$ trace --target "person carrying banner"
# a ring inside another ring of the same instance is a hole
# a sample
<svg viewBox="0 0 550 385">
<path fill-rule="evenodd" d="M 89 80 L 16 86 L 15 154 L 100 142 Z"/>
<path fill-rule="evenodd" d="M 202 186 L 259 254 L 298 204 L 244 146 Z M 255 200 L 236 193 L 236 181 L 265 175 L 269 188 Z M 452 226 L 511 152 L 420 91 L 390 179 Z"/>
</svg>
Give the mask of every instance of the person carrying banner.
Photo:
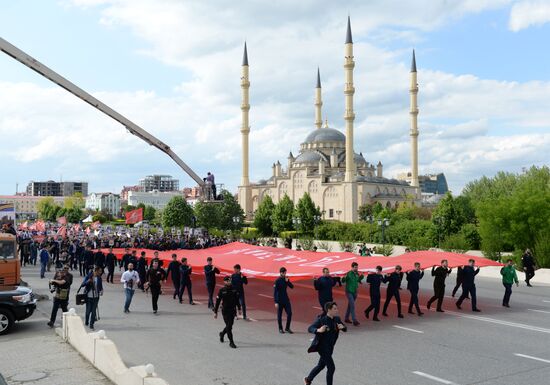
<svg viewBox="0 0 550 385">
<path fill-rule="evenodd" d="M 146 277 L 146 281 L 144 285 L 144 289 L 150 289 L 152 298 L 152 303 L 153 313 L 157 315 L 158 309 L 158 299 L 160 295 L 161 289 L 161 282 L 166 279 L 166 273 L 163 269 L 159 267 L 158 261 L 154 261 L 151 267 L 147 270 Z"/>
<path fill-rule="evenodd" d="M 413 310 L 413 306 L 415 307 L 417 312 L 418 316 L 422 316 L 424 313 L 420 309 L 418 299 L 419 285 L 419 281 L 424 277 L 424 271 L 421 270 L 421 266 L 419 262 L 415 262 L 414 267 L 412 271 L 406 273 L 407 284 L 407 288 L 411 294 L 411 299 L 409 304 L 408 313 L 410 314 L 414 314 Z"/>
<path fill-rule="evenodd" d="M 216 274 L 220 274 L 220 270 L 213 265 L 213 261 L 212 257 L 207 257 L 207 263 L 204 267 L 205 280 L 208 293 L 208 308 L 213 310 L 214 306 L 213 296 L 216 284 Z"/>
<path fill-rule="evenodd" d="M 376 267 L 376 272 L 367 276 L 367 282 L 370 286 L 369 287 L 371 303 L 364 312 L 366 318 L 369 319 L 370 311 L 374 311 L 373 317 L 373 321 L 379 321 L 378 315 L 380 308 L 380 287 L 383 282 L 384 278 L 382 274 L 382 269 L 381 265 Z"/>
<path fill-rule="evenodd" d="M 330 272 L 328 268 L 324 267 L 322 271 L 323 275 L 319 278 L 315 277 L 313 282 L 315 290 L 317 290 L 319 303 L 324 315 L 325 313 L 325 303 L 333 301 L 333 297 L 332 288 L 337 284 L 338 280 L 330 276 Z"/>
<path fill-rule="evenodd" d="M 477 308 L 477 301 L 475 281 L 475 276 L 480 272 L 480 268 L 475 269 L 475 259 L 470 259 L 468 265 L 463 267 L 463 290 L 462 294 L 456 303 L 457 308 L 461 310 L 461 305 L 464 299 L 469 295 L 471 299 L 472 311 L 476 312 L 480 312 L 480 309 Z"/>
<path fill-rule="evenodd" d="M 234 272 L 231 276 L 231 282 L 234 289 L 238 292 L 239 296 L 239 300 L 242 311 L 243 319 L 247 321 L 246 310 L 246 306 L 244 289 L 244 285 L 248 285 L 248 278 L 241 273 L 241 267 L 239 263 L 234 266 Z"/>
<path fill-rule="evenodd" d="M 216 298 L 216 302 L 213 310 L 214 312 L 214 318 L 217 319 L 218 315 L 218 311 L 221 303 L 222 309 L 222 314 L 225 325 L 225 327 L 219 334 L 220 342 L 223 343 L 226 333 L 230 342 L 229 346 L 234 349 L 236 348 L 233 337 L 232 329 L 237 312 L 240 314 L 241 312 L 240 296 L 238 291 L 232 286 L 232 279 L 229 275 L 224 278 L 224 287 L 220 289 Z"/>
<path fill-rule="evenodd" d="M 430 299 L 427 304 L 427 308 L 430 309 L 432 303 L 437 300 L 437 305 L 436 312 L 445 312 L 442 308 L 443 301 L 445 293 L 445 281 L 447 276 L 451 274 L 452 270 L 448 268 L 448 260 L 442 260 L 441 265 L 437 267 L 433 266 L 431 271 L 431 275 L 435 277 L 433 282 L 434 294 Z"/>
<path fill-rule="evenodd" d="M 113 282 L 115 267 L 117 264 L 117 260 L 116 256 L 113 252 L 113 248 L 111 246 L 108 253 L 105 258 L 105 264 L 107 271 L 107 276 L 106 281 L 112 283 L 114 283 Z"/>
<path fill-rule="evenodd" d="M 398 314 L 398 318 L 404 318 L 402 313 L 400 295 L 399 290 L 401 282 L 402 272 L 402 267 L 396 264 L 395 271 L 390 274 L 386 274 L 383 280 L 384 283 L 388 283 L 387 288 L 386 297 L 382 312 L 383 316 L 387 316 L 387 309 L 390 302 L 392 298 L 395 298 L 397 306 Z"/>
<path fill-rule="evenodd" d="M 178 295 L 180 305 L 182 302 L 182 298 L 186 288 L 187 289 L 189 300 L 190 306 L 195 304 L 193 300 L 192 293 L 192 282 L 191 280 L 192 268 L 187 262 L 187 258 L 182 258 L 180 268 L 179 266 L 180 276 L 180 284 L 179 295 Z"/>
<path fill-rule="evenodd" d="M 173 252 L 172 256 L 172 260 L 169 264 L 167 270 L 167 275 L 171 278 L 173 285 L 174 288 L 173 299 L 176 299 L 176 296 L 179 296 L 180 286 L 180 268 L 181 264 L 177 259 L 177 254 Z"/>
<path fill-rule="evenodd" d="M 348 304 L 345 316 L 345 323 L 353 323 L 354 326 L 358 326 L 360 324 L 357 320 L 355 310 L 355 302 L 357 298 L 358 287 L 361 282 L 364 278 L 364 274 L 359 274 L 358 269 L 358 263 L 354 261 L 351 265 L 351 269 L 342 279 L 342 283 L 345 283 L 345 290 L 346 296 L 348 300 Z M 352 318 L 350 321 L 350 314 Z"/>
<path fill-rule="evenodd" d="M 274 296 L 275 306 L 277 309 L 277 316 L 279 331 L 279 333 L 283 334 L 286 332 L 290 334 L 294 334 L 293 333 L 290 327 L 292 318 L 292 312 L 290 300 L 287 291 L 287 287 L 292 289 L 295 287 L 286 275 L 287 271 L 285 267 L 280 267 L 280 275 L 274 283 Z M 282 315 L 283 309 L 287 315 L 286 326 L 283 331 L 282 320 Z"/>
</svg>

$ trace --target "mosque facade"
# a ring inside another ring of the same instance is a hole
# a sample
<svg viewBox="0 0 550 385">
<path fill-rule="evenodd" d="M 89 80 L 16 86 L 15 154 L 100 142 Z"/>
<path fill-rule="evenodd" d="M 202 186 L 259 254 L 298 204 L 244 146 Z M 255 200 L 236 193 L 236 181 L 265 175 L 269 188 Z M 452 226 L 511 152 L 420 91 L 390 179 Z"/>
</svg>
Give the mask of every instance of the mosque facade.
<svg viewBox="0 0 550 385">
<path fill-rule="evenodd" d="M 249 109 L 249 69 L 246 43 L 244 50 L 241 81 L 242 97 L 241 109 L 242 113 L 241 135 L 242 139 L 242 177 L 238 192 L 238 200 L 249 221 L 264 198 L 269 195 L 276 204 L 286 195 L 295 203 L 307 192 L 321 211 L 323 219 L 350 222 L 358 221 L 358 208 L 365 204 L 379 203 L 386 207 L 396 208 L 405 201 L 412 201 L 416 204 L 420 204 L 421 200 L 418 179 L 418 160 L 417 95 L 418 91 L 416 65 L 414 50 L 412 60 L 410 94 L 411 177 L 409 182 L 384 177 L 382 164 L 379 160 L 376 165 L 367 161 L 361 152 L 355 153 L 353 143 L 353 135 L 355 115 L 353 107 L 353 98 L 355 90 L 353 80 L 354 61 L 351 25 L 348 17 L 345 47 L 344 69 L 345 133 L 322 123 L 322 100 L 320 75 L 318 70 L 315 92 L 315 128 L 307 135 L 296 156 L 289 154 L 285 166 L 278 161 L 273 164 L 271 176 L 253 183 L 249 181 Z"/>
</svg>

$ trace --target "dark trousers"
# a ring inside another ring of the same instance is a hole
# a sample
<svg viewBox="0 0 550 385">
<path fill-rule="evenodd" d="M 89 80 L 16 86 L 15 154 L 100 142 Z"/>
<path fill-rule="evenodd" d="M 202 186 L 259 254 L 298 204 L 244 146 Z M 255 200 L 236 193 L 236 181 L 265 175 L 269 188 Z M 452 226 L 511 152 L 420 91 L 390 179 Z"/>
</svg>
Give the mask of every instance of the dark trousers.
<svg viewBox="0 0 550 385">
<path fill-rule="evenodd" d="M 149 287 L 151 292 L 152 302 L 153 311 L 157 311 L 158 309 L 158 300 L 160 295 L 161 289 L 160 285 L 158 286 L 151 286 Z"/>
<path fill-rule="evenodd" d="M 191 303 L 193 302 L 192 293 L 192 285 L 191 281 L 186 281 L 188 282 L 181 282 L 181 284 L 179 290 L 179 301 L 182 302 L 182 298 L 186 288 L 187 288 L 188 295 L 189 299 L 189 303 Z"/>
<path fill-rule="evenodd" d="M 99 299 L 99 297 L 95 298 L 90 298 L 89 296 L 86 300 L 85 320 L 85 324 L 90 326 L 92 328 L 97 318 L 97 310 Z"/>
<path fill-rule="evenodd" d="M 236 314 L 234 313 L 224 313 L 222 312 L 223 319 L 225 324 L 225 328 L 222 331 L 222 335 L 228 334 L 227 335 L 230 342 L 233 342 L 233 336 L 232 329 L 234 322 Z"/>
<path fill-rule="evenodd" d="M 378 318 L 378 314 L 380 309 L 380 294 L 374 295 L 371 294 L 371 303 L 369 306 L 365 311 L 368 315 L 370 311 L 374 310 L 374 313 L 373 318 L 376 319 Z"/>
<path fill-rule="evenodd" d="M 325 315 L 326 313 L 325 307 L 326 303 L 334 301 L 332 300 L 334 299 L 323 298 L 319 298 L 319 303 L 322 310 L 322 315 Z"/>
<path fill-rule="evenodd" d="M 333 385 L 333 380 L 335 369 L 335 365 L 331 354 L 326 353 L 322 352 L 319 352 L 320 358 L 317 365 L 313 368 L 307 377 L 308 381 L 312 381 L 326 366 L 327 370 L 326 379 L 326 385 Z"/>
<path fill-rule="evenodd" d="M 241 305 L 242 310 L 243 318 L 246 319 L 246 309 L 245 296 L 244 291 L 239 293 L 239 301 Z"/>
<path fill-rule="evenodd" d="M 383 314 L 386 314 L 388 306 L 392 298 L 395 297 L 395 298 L 397 305 L 398 314 L 402 314 L 401 310 L 401 306 L 400 295 L 398 290 L 397 288 L 394 290 L 387 290 L 386 298 L 383 309 Z"/>
<path fill-rule="evenodd" d="M 86 273 L 85 264 L 83 261 L 79 260 L 78 262 L 79 272 L 80 276 L 82 276 Z"/>
<path fill-rule="evenodd" d="M 180 283 L 179 279 L 173 279 L 172 277 L 172 281 L 174 289 L 173 298 L 175 299 L 177 295 L 179 298 Z"/>
<path fill-rule="evenodd" d="M 527 285 L 530 285 L 530 281 L 535 275 L 535 273 L 534 268 L 530 267 L 532 268 L 526 268 L 525 272 L 526 276 L 525 282 L 526 280 Z"/>
<path fill-rule="evenodd" d="M 462 294 L 458 300 L 456 304 L 460 306 L 466 297 L 467 298 L 469 294 L 471 299 L 472 310 L 473 310 L 477 309 L 476 288 L 475 284 L 470 286 L 464 286 L 463 284 L 463 290 Z"/>
<path fill-rule="evenodd" d="M 209 309 L 214 308 L 214 304 L 213 297 L 215 288 L 215 284 L 213 283 L 211 284 L 207 284 L 208 298 L 208 307 Z"/>
<path fill-rule="evenodd" d="M 453 289 L 452 293 L 452 297 L 455 297 L 456 293 L 458 290 L 462 285 L 462 281 L 458 281 L 458 279 L 455 286 Z"/>
<path fill-rule="evenodd" d="M 503 305 L 509 305 L 509 301 L 512 293 L 512 283 L 503 283 L 503 284 L 505 288 L 505 293 L 503 299 Z"/>
<path fill-rule="evenodd" d="M 428 302 L 428 307 L 435 301 L 437 300 L 437 310 L 442 310 L 442 305 L 445 292 L 445 285 L 441 286 L 434 286 L 434 296 L 432 296 Z"/>
<path fill-rule="evenodd" d="M 278 303 L 277 314 L 278 326 L 280 330 L 283 329 L 282 324 L 282 317 L 283 309 L 287 315 L 286 326 L 285 330 L 289 330 L 290 328 L 292 317 L 292 311 L 290 301 L 284 301 Z"/>
<path fill-rule="evenodd" d="M 55 322 L 59 308 L 61 308 L 63 312 L 67 312 L 68 310 L 68 300 L 62 300 L 55 298 L 53 300 L 52 312 L 51 313 L 50 322 L 53 324 Z"/>
<path fill-rule="evenodd" d="M 418 290 L 410 290 L 411 295 L 411 299 L 409 305 L 408 311 L 412 313 L 412 309 L 414 305 L 416 309 L 418 314 L 422 313 L 421 312 L 419 305 L 418 296 Z"/>
<path fill-rule="evenodd" d="M 107 280 L 107 282 L 113 283 L 114 274 L 114 270 L 115 270 L 114 266 L 107 266 L 107 272 L 108 272 L 106 280 Z"/>
</svg>

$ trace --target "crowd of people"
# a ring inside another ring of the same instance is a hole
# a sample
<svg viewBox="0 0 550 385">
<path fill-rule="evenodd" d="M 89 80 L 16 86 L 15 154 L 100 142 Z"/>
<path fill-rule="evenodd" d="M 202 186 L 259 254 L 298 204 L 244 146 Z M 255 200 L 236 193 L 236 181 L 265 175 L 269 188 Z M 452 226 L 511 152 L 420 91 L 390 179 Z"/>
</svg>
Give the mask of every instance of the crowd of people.
<svg viewBox="0 0 550 385">
<path fill-rule="evenodd" d="M 158 314 L 158 298 L 163 291 L 170 291 L 164 284 L 171 280 L 173 288 L 172 297 L 182 303 L 186 290 L 189 304 L 194 306 L 191 275 L 193 268 L 185 258 L 179 260 L 176 253 L 172 254 L 172 260 L 164 266 L 165 262 L 158 257 L 158 250 L 165 244 L 176 244 L 181 248 L 209 247 L 226 243 L 228 239 L 204 236 L 199 239 L 150 236 L 146 237 L 131 237 L 112 235 L 68 238 L 64 239 L 47 238 L 40 243 L 19 233 L 22 260 L 23 264 L 36 264 L 36 259 L 40 261 L 42 278 L 53 263 L 59 269 L 49 283 L 54 297 L 49 326 L 53 327 L 59 309 L 67 311 L 70 289 L 73 282 L 72 270 L 77 271 L 82 278 L 77 295 L 86 306 L 85 323 L 92 331 L 99 316 L 98 306 L 103 292 L 103 275 L 108 283 L 115 283 L 114 274 L 117 267 L 122 273 L 119 281 L 124 287 L 125 298 L 121 308 L 124 313 L 130 313 L 132 300 L 136 290 L 150 291 L 153 314 Z M 353 262 L 349 271 L 341 277 L 331 275 L 328 268 L 323 268 L 321 276 L 314 279 L 313 284 L 322 311 L 308 329 L 315 336 L 308 351 L 318 353 L 320 357 L 317 365 L 304 379 L 305 384 L 311 384 L 314 378 L 325 368 L 327 384 L 331 384 L 335 369 L 332 353 L 340 331 L 347 331 L 347 324 L 360 325 L 356 312 L 356 303 L 359 286 L 364 283 L 369 286 L 370 304 L 363 312 L 367 320 L 380 321 L 379 312 L 386 318 L 389 305 L 394 301 L 397 308 L 397 317 L 404 318 L 401 302 L 401 292 L 403 280 L 410 295 L 408 314 L 422 315 L 418 294 L 421 281 L 425 273 L 420 263 L 414 263 L 414 269 L 405 272 L 398 264 L 391 273 L 383 274 L 381 266 L 377 266 L 375 272 L 365 275 L 360 273 L 358 262 Z M 236 348 L 233 332 L 234 321 L 241 315 L 243 319 L 247 319 L 245 289 L 249 279 L 242 273 L 240 264 L 235 264 L 233 273 L 223 277 L 224 285 L 215 296 L 216 277 L 222 274 L 210 256 L 203 267 L 204 279 L 208 294 L 208 307 L 217 319 L 220 309 L 225 327 L 219 334 L 220 342 L 224 342 L 227 336 L 230 348 Z M 281 266 L 278 277 L 273 283 L 273 299 L 276 308 L 278 332 L 282 334 L 292 334 L 292 306 L 288 290 L 294 288 L 285 268 Z M 459 310 L 466 299 L 470 300 L 472 311 L 478 312 L 475 278 L 479 271 L 474 259 L 470 259 L 467 265 L 458 267 L 456 285 L 452 291 L 453 298 L 461 287 L 463 292 L 454 304 Z M 428 310 L 434 304 L 437 312 L 444 312 L 443 305 L 447 278 L 453 273 L 444 259 L 439 266 L 433 266 L 429 272 L 433 277 L 433 295 L 425 305 Z M 511 258 L 501 270 L 504 292 L 502 306 L 509 307 L 513 284 L 519 285 L 515 267 Z M 343 321 L 339 315 L 338 306 L 334 300 L 333 289 L 337 286 L 343 286 L 347 300 L 347 305 Z M 534 274 L 536 263 L 530 251 L 526 250 L 522 261 L 528 287 Z M 152 259 L 148 258 L 144 250 L 137 256 L 137 248 L 154 249 Z M 113 247 L 124 248 L 126 253 L 119 259 L 113 252 Z M 385 302 L 381 304 L 381 292 L 383 284 L 387 284 Z M 28 241 L 28 247 L 23 245 L 23 241 Z M 283 315 L 287 316 L 283 327 Z"/>
</svg>

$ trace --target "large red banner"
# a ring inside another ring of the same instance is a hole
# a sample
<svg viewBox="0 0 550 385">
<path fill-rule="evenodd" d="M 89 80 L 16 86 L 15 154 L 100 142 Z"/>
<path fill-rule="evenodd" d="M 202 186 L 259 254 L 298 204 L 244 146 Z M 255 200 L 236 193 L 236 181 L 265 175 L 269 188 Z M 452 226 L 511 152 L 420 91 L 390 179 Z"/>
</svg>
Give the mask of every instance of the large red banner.
<svg viewBox="0 0 550 385">
<path fill-rule="evenodd" d="M 142 221 L 143 219 L 143 208 L 138 208 L 138 209 L 130 211 L 125 214 L 126 220 L 126 224 L 134 224 Z"/>
<path fill-rule="evenodd" d="M 161 260 L 170 261 L 173 253 L 177 254 L 179 259 L 186 257 L 190 265 L 200 270 L 206 263 L 206 258 L 210 256 L 214 259 L 214 265 L 224 272 L 232 272 L 234 264 L 241 264 L 242 272 L 251 277 L 270 280 L 278 276 L 280 267 L 285 266 L 288 271 L 287 276 L 302 279 L 320 276 L 324 267 L 328 267 L 333 275 L 343 275 L 350 270 L 352 262 L 357 262 L 361 272 L 373 272 L 377 265 L 383 266 L 383 272 L 392 272 L 396 265 L 401 265 L 404 271 L 413 270 L 415 262 L 420 262 L 422 269 L 430 268 L 435 265 L 439 265 L 442 259 L 447 259 L 451 268 L 468 264 L 468 259 L 474 259 L 478 267 L 493 266 L 501 266 L 500 263 L 485 258 L 449 252 L 423 251 L 413 252 L 394 257 L 362 257 L 352 253 L 331 253 L 291 250 L 284 248 L 260 247 L 237 242 L 207 249 L 164 251 L 158 252 Z M 148 260 L 153 257 L 153 250 L 144 249 L 139 251 L 146 251 Z M 124 253 L 124 249 L 114 249 L 115 254 L 120 256 Z"/>
</svg>

